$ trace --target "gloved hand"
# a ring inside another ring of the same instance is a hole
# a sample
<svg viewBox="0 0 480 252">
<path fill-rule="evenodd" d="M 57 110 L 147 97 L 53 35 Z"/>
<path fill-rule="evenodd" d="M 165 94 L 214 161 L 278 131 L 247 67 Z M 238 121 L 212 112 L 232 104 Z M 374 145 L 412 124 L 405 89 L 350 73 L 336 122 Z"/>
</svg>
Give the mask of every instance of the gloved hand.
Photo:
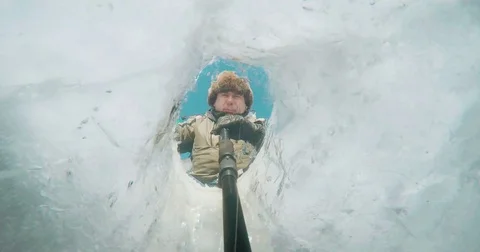
<svg viewBox="0 0 480 252">
<path fill-rule="evenodd" d="M 214 126 L 211 133 L 216 135 L 220 134 L 221 129 L 226 128 L 231 130 L 245 123 L 245 121 L 246 121 L 244 117 L 240 115 L 227 114 L 217 119 L 217 121 Z"/>
<path fill-rule="evenodd" d="M 246 140 L 254 140 L 259 137 L 262 137 L 264 133 L 264 128 L 262 125 L 256 124 L 248 120 L 244 117 L 240 115 L 227 114 L 227 115 L 220 117 L 217 121 L 211 133 L 217 135 L 219 134 L 222 128 L 227 128 L 232 131 L 230 135 L 235 139 L 238 135 L 238 138 Z"/>
</svg>

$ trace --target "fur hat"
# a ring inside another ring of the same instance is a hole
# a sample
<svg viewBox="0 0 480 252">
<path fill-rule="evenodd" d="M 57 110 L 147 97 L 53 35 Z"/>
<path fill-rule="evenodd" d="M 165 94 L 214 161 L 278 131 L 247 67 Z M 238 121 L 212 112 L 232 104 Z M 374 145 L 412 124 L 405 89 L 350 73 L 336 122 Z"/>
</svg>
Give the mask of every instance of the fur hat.
<svg viewBox="0 0 480 252">
<path fill-rule="evenodd" d="M 253 101 L 253 93 L 251 89 L 248 81 L 246 78 L 242 78 L 237 75 L 231 71 L 223 71 L 217 76 L 217 80 L 212 82 L 210 87 L 208 91 L 208 103 L 211 107 L 215 103 L 217 95 L 222 92 L 229 92 L 229 91 L 238 93 L 243 95 L 244 97 L 247 108 L 251 108 Z"/>
</svg>

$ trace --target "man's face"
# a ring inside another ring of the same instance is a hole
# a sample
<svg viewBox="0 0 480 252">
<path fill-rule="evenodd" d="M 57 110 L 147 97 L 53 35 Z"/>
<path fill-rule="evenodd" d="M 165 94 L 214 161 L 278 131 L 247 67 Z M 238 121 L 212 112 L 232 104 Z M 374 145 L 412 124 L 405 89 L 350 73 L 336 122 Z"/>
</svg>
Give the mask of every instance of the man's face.
<svg viewBox="0 0 480 252">
<path fill-rule="evenodd" d="M 214 105 L 215 110 L 225 112 L 231 114 L 241 114 L 245 112 L 246 110 L 246 106 L 244 96 L 241 95 L 233 92 L 225 92 L 223 93 L 219 93 L 217 96 L 216 101 Z"/>
</svg>

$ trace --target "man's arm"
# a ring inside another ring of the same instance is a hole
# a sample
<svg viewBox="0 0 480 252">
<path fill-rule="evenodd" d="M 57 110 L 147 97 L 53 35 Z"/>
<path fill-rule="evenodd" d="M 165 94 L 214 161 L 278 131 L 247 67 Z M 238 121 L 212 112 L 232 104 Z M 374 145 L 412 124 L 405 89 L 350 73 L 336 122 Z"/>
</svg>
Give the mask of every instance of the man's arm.
<svg viewBox="0 0 480 252">
<path fill-rule="evenodd" d="M 192 151 L 193 146 L 193 142 L 195 138 L 195 133 L 194 126 L 196 122 L 196 121 L 199 116 L 191 116 L 184 122 L 177 124 L 175 128 L 175 135 L 174 137 L 175 141 L 179 142 L 178 144 L 177 151 L 181 153 L 190 152 Z"/>
</svg>

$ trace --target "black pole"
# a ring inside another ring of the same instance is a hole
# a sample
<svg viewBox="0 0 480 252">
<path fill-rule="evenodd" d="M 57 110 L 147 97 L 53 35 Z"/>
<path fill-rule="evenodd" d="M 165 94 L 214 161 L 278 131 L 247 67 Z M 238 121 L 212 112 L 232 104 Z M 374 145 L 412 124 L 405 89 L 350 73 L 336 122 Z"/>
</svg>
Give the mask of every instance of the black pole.
<svg viewBox="0 0 480 252">
<path fill-rule="evenodd" d="M 222 189 L 223 201 L 223 219 L 224 241 L 224 252 L 251 252 L 251 249 L 246 226 L 241 205 L 239 198 L 236 184 L 238 175 L 236 168 L 236 160 L 235 160 L 233 144 L 230 140 L 229 137 L 228 129 L 223 128 L 220 133 L 219 150 L 219 162 L 220 166 L 219 179 L 219 184 Z"/>
</svg>

